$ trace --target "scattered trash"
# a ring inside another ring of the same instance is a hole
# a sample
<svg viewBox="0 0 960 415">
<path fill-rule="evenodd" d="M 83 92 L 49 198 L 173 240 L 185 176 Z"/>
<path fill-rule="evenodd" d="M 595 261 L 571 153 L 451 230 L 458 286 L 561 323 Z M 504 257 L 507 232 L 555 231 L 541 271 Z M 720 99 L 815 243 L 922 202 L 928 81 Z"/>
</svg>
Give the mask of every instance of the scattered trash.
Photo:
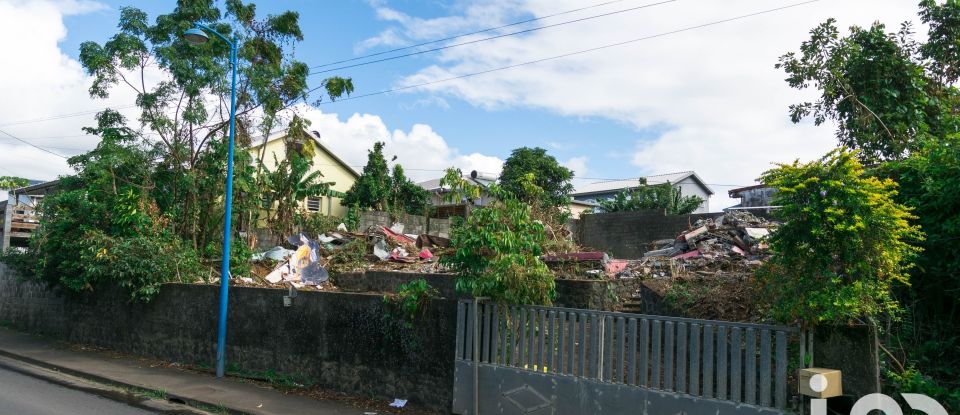
<svg viewBox="0 0 960 415">
<path fill-rule="evenodd" d="M 422 234 L 417 237 L 416 242 L 416 248 L 448 248 L 450 245 L 450 239 L 438 236 L 426 234 Z"/>
<path fill-rule="evenodd" d="M 391 255 L 391 254 L 386 243 L 384 239 L 380 239 L 374 244 L 373 251 L 374 255 L 382 261 L 387 260 Z"/>
<path fill-rule="evenodd" d="M 279 246 L 277 246 L 265 252 L 252 255 L 251 260 L 255 262 L 265 260 L 263 259 L 268 259 L 276 261 L 282 261 L 286 259 L 293 251 Z"/>
<path fill-rule="evenodd" d="M 399 408 L 404 408 L 408 401 L 406 399 L 402 399 L 396 398 L 393 402 L 389 404 L 389 406 Z"/>
<path fill-rule="evenodd" d="M 428 260 L 433 258 L 433 254 L 428 248 L 424 248 L 420 251 L 419 256 L 420 259 Z"/>
<path fill-rule="evenodd" d="M 348 228 L 347 227 L 344 223 L 340 223 L 337 227 L 337 230 L 341 232 L 348 232 Z"/>
</svg>

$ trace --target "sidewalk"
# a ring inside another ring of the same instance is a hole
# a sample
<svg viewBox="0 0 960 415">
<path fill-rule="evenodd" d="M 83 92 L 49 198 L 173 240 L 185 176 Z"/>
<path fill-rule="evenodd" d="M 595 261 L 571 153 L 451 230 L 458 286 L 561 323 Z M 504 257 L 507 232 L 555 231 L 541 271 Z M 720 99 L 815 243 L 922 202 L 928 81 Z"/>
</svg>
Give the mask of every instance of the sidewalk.
<svg viewBox="0 0 960 415">
<path fill-rule="evenodd" d="M 208 407 L 223 407 L 232 413 L 247 414 L 360 414 L 379 412 L 372 409 L 360 409 L 338 401 L 323 401 L 295 395 L 288 395 L 276 390 L 231 378 L 217 379 L 213 376 L 167 367 L 153 367 L 136 358 L 106 356 L 101 352 L 72 350 L 53 341 L 0 327 L 0 355 L 98 382 L 126 387 L 165 392 L 168 397 L 192 404 L 200 403 Z"/>
</svg>

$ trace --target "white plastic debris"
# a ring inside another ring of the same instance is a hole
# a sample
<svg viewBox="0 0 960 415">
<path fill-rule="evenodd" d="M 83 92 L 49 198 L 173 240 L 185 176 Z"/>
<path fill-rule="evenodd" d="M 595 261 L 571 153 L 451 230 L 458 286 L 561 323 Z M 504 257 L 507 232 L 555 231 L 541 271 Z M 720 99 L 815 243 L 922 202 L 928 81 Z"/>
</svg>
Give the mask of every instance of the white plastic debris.
<svg viewBox="0 0 960 415">
<path fill-rule="evenodd" d="M 278 283 L 284 279 L 284 276 L 290 272 L 289 265 L 288 263 L 283 263 L 271 272 L 265 277 L 265 280 L 272 284 Z"/>
<path fill-rule="evenodd" d="M 390 256 L 390 252 L 386 243 L 382 238 L 375 243 L 373 251 L 374 255 L 378 257 L 381 260 L 387 260 Z"/>
<path fill-rule="evenodd" d="M 348 230 L 345 224 L 344 223 L 340 223 L 337 227 L 337 230 L 341 232 L 348 232 Z"/>
<path fill-rule="evenodd" d="M 407 404 L 407 400 L 403 399 L 395 398 L 395 400 L 388 406 L 399 408 L 403 408 Z"/>
<path fill-rule="evenodd" d="M 399 223 L 394 223 L 389 229 L 393 232 L 397 234 L 403 234 L 404 229 L 404 225 L 405 224 L 397 222 Z"/>
</svg>

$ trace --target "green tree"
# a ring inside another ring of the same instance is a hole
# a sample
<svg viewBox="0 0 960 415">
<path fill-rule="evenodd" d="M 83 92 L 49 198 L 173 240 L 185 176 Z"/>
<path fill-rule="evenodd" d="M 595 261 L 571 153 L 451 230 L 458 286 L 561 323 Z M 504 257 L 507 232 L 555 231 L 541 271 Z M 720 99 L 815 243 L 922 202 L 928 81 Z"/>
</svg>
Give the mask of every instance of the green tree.
<svg viewBox="0 0 960 415">
<path fill-rule="evenodd" d="M 133 300 L 146 300 L 155 295 L 161 283 L 171 281 L 193 282 L 204 274 L 195 250 L 186 245 L 173 231 L 171 217 L 162 213 L 149 193 L 154 186 L 150 172 L 156 158 L 155 150 L 138 145 L 136 136 L 117 112 L 108 111 L 99 115 L 99 127 L 85 129 L 90 133 L 101 137 L 100 143 L 92 151 L 67 159 L 78 174 L 61 178 L 58 192 L 44 198 L 40 206 L 42 225 L 30 240 L 29 261 L 18 261 L 24 274 L 77 291 L 91 290 L 104 283 L 112 283 L 128 288 Z"/>
<path fill-rule="evenodd" d="M 446 169 L 444 175 L 438 183 L 443 190 L 443 201 L 447 203 L 461 203 L 465 201 L 472 202 L 481 197 L 482 190 L 480 186 L 472 183 L 464 178 L 461 170 L 456 168 L 451 167 Z"/>
<path fill-rule="evenodd" d="M 29 184 L 29 180 L 22 178 L 14 176 L 0 176 L 0 190 L 10 190 L 19 188 L 27 186 Z"/>
<path fill-rule="evenodd" d="M 368 160 L 359 179 L 351 186 L 343 200 L 343 204 L 358 207 L 365 210 L 373 210 L 397 213 L 405 212 L 411 214 L 423 215 L 429 204 L 430 193 L 407 178 L 401 165 L 395 165 L 391 174 L 390 169 L 383 154 L 385 144 L 377 141 L 368 153 Z"/>
<path fill-rule="evenodd" d="M 537 148 L 522 147 L 514 150 L 505 162 L 499 181 L 500 185 L 505 191 L 526 202 L 540 201 L 546 206 L 558 207 L 568 205 L 570 200 L 569 195 L 574 189 L 570 182 L 573 178 L 574 172 L 560 165 L 554 157 L 547 154 L 545 149 Z M 530 187 L 524 185 L 530 181 L 524 179 L 529 174 L 533 175 L 533 184 L 543 192 L 538 195 L 529 194 Z"/>
<path fill-rule="evenodd" d="M 237 0 L 227 0 L 222 9 L 212 0 L 180 0 L 171 12 L 151 20 L 145 12 L 133 7 L 121 7 L 117 33 L 104 43 L 84 42 L 80 48 L 80 62 L 93 80 L 89 91 L 92 97 L 106 98 L 117 88 L 127 89 L 136 94 L 140 126 L 150 132 L 140 142 L 155 149 L 158 162 L 154 170 L 152 192 L 161 211 L 178 219 L 171 224 L 176 232 L 198 249 L 217 257 L 220 253 L 210 252 L 222 235 L 223 187 L 229 118 L 230 77 L 229 44 L 218 39 L 199 45 L 191 45 L 181 38 L 182 33 L 196 22 L 203 23 L 238 41 L 237 134 L 236 143 L 239 148 L 248 147 L 254 134 L 268 135 L 280 122 L 281 111 L 295 103 L 309 98 L 308 65 L 295 59 L 292 52 L 303 39 L 298 13 L 290 11 L 258 18 L 255 5 Z M 241 223 L 258 207 L 255 175 L 249 153 L 238 150 L 235 154 L 235 214 L 237 223 Z M 349 93 L 354 88 L 350 79 L 334 77 L 319 81 L 331 100 Z M 162 80 L 150 82 L 159 71 Z"/>
<path fill-rule="evenodd" d="M 638 188 L 624 190 L 612 199 L 599 201 L 600 208 L 607 212 L 635 211 L 650 210 L 665 210 L 668 215 L 682 215 L 694 212 L 703 204 L 704 200 L 697 196 L 683 196 L 680 188 L 669 182 L 655 185 L 648 185 L 645 179 L 641 179 Z"/>
<path fill-rule="evenodd" d="M 383 154 L 384 142 L 376 142 L 372 149 L 368 151 L 368 159 L 361 175 L 346 193 L 342 203 L 351 206 L 356 205 L 365 210 L 389 211 L 389 206 L 391 183 L 390 170 Z"/>
<path fill-rule="evenodd" d="M 457 290 L 476 296 L 486 296 L 507 304 L 527 304 L 550 305 L 555 295 L 554 275 L 539 258 L 543 252 L 541 247 L 546 240 L 545 227 L 541 222 L 531 219 L 531 205 L 514 198 L 495 185 L 488 189 L 497 200 L 491 205 L 475 211 L 463 222 L 455 225 L 451 238 L 451 246 L 456 247 L 456 252 L 441 259 L 459 274 L 456 284 Z"/>
<path fill-rule="evenodd" d="M 789 86 L 799 89 L 814 87 L 820 91 L 820 100 L 792 105 L 790 109 L 791 118 L 795 123 L 811 115 L 818 126 L 828 120 L 837 122 L 837 137 L 844 146 L 860 150 L 859 156 L 864 163 L 901 159 L 917 148 L 924 134 L 943 132 L 939 102 L 929 95 L 931 84 L 918 57 L 918 45 L 913 42 L 910 26 L 905 24 L 898 33 L 887 33 L 883 24 L 875 23 L 869 28 L 852 27 L 848 36 L 840 38 L 834 18 L 829 20 L 811 31 L 811 39 L 802 43 L 799 55 L 793 52 L 783 55 L 776 67 L 786 70 Z"/>
<path fill-rule="evenodd" d="M 832 19 L 814 29 L 810 40 L 803 43 L 799 54 L 788 54 L 781 58 L 780 67 L 786 70 L 788 84 L 799 89 L 815 88 L 822 98 L 814 103 L 804 103 L 793 107 L 794 121 L 813 115 L 816 123 L 831 119 L 838 122 L 837 135 L 845 146 L 862 150 L 861 159 L 868 162 L 892 160 L 873 165 L 872 174 L 900 183 L 897 201 L 910 207 L 916 216 L 912 221 L 924 230 L 927 239 L 915 244 L 924 250 L 917 259 L 911 285 L 897 289 L 897 298 L 909 308 L 900 322 L 891 326 L 889 348 L 900 357 L 945 385 L 952 384 L 960 371 L 960 297 L 960 252 L 954 246 L 960 238 L 960 200 L 956 196 L 960 183 L 960 139 L 955 132 L 960 131 L 960 95 L 955 85 L 960 67 L 958 37 L 960 30 L 960 0 L 922 0 L 919 4 L 919 19 L 928 27 L 927 38 L 915 43 L 907 25 L 897 33 L 885 33 L 882 26 L 874 25 L 868 29 L 853 27 L 847 36 L 841 37 Z"/>
<path fill-rule="evenodd" d="M 918 249 L 908 243 L 923 238 L 919 228 L 909 223 L 913 217 L 908 208 L 894 201 L 896 183 L 867 175 L 853 152 L 838 149 L 816 161 L 803 164 L 796 162 L 767 171 L 762 176 L 763 183 L 778 190 L 773 202 L 781 207 L 776 214 L 785 223 L 771 236 L 771 248 L 774 254 L 758 275 L 774 317 L 785 322 L 801 321 L 810 324 L 825 322 L 843 322 L 895 313 L 899 308 L 892 295 L 892 284 L 907 284 L 909 279 L 907 272 Z"/>
<path fill-rule="evenodd" d="M 430 205 L 430 193 L 425 189 L 415 183 L 406 177 L 402 165 L 396 164 L 393 168 L 391 180 L 392 207 L 396 211 L 402 211 L 409 214 L 420 215 L 425 214 Z"/>
</svg>

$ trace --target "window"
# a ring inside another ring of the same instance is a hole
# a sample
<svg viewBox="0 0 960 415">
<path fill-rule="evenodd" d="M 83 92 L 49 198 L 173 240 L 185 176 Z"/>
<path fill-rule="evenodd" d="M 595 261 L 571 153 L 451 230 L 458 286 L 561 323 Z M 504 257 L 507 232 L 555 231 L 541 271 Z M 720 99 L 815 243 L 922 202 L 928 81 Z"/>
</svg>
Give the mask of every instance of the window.
<svg viewBox="0 0 960 415">
<path fill-rule="evenodd" d="M 308 197 L 306 200 L 306 207 L 308 211 L 313 212 L 319 212 L 321 209 L 321 197 Z"/>
</svg>

